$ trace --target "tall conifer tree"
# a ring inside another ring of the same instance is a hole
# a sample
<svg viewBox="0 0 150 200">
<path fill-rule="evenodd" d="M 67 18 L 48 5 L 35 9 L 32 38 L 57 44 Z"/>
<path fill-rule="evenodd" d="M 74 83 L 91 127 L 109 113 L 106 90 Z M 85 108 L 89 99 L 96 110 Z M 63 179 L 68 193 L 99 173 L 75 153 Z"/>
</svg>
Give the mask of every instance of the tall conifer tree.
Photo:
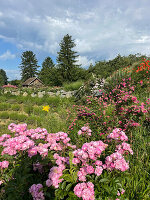
<svg viewBox="0 0 150 200">
<path fill-rule="evenodd" d="M 8 81 L 6 80 L 8 79 L 6 73 L 3 69 L 0 69 L 0 85 L 7 85 Z"/>
<path fill-rule="evenodd" d="M 53 85 L 54 83 L 55 73 L 56 69 L 54 68 L 54 64 L 51 58 L 49 57 L 45 58 L 45 59 L 42 64 L 42 68 L 39 74 L 39 77 L 45 85 Z"/>
<path fill-rule="evenodd" d="M 39 66 L 37 64 L 38 62 L 35 55 L 32 51 L 26 51 L 24 52 L 23 52 L 21 57 L 22 61 L 20 65 L 21 71 L 21 77 L 22 81 L 24 81 L 28 79 L 29 78 L 35 77 L 37 74 L 37 69 Z"/>
<path fill-rule="evenodd" d="M 72 41 L 72 36 L 71 36 L 67 34 L 67 36 L 66 34 L 60 44 L 60 52 L 59 50 L 57 60 L 58 64 L 60 73 L 63 79 L 63 81 L 67 81 L 70 82 L 76 80 L 77 80 L 76 73 L 76 71 L 79 66 L 79 65 L 76 64 L 78 55 L 76 51 L 73 51 L 73 49 L 76 45 L 75 44 L 73 39 Z"/>
</svg>

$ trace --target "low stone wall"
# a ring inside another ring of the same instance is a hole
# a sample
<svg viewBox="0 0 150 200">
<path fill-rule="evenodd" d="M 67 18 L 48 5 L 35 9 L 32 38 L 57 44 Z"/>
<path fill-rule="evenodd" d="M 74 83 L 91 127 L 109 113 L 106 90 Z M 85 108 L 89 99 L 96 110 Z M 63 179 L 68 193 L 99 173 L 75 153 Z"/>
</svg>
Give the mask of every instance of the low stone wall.
<svg viewBox="0 0 150 200">
<path fill-rule="evenodd" d="M 52 91 L 47 92 L 45 91 L 41 91 L 33 93 L 28 93 L 27 91 L 15 90 L 9 90 L 9 91 L 4 89 L 3 92 L 5 94 L 9 93 L 16 96 L 20 96 L 20 95 L 24 96 L 28 96 L 42 98 L 46 95 L 51 96 L 51 97 L 58 96 L 62 98 L 67 97 L 65 98 L 69 98 L 73 96 L 75 96 L 73 95 L 77 92 L 75 91 L 71 91 L 65 92 L 67 91 L 62 90 L 55 92 L 50 92 Z"/>
<path fill-rule="evenodd" d="M 28 90 L 14 89 L 8 91 L 7 89 L 3 89 L 3 93 L 5 94 L 9 92 L 10 93 L 13 95 L 17 96 L 21 95 L 24 96 L 28 96 L 42 98 L 46 95 L 51 96 L 51 97 L 58 96 L 62 98 L 66 97 L 67 98 L 71 98 L 69 97 L 75 96 L 75 97 L 80 99 L 83 96 L 89 96 L 100 97 L 104 91 L 103 88 L 106 83 L 104 79 L 97 78 L 93 77 L 94 79 L 95 80 L 90 80 L 86 83 L 81 86 L 78 90 L 73 91 L 69 91 L 67 92 L 62 89 L 56 90 L 55 92 L 49 91 L 45 91 L 43 88 L 43 91 L 29 91 L 28 93 Z M 87 89 L 89 90 L 89 94 L 86 93 Z"/>
</svg>

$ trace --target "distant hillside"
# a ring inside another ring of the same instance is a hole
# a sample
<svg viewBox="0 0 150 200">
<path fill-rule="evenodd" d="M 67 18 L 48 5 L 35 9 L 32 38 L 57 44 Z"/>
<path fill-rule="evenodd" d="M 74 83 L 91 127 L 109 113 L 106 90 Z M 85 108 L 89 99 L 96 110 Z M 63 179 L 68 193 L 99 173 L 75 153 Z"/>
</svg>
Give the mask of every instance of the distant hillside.
<svg viewBox="0 0 150 200">
<path fill-rule="evenodd" d="M 113 60 L 105 61 L 101 61 L 97 62 L 94 66 L 92 65 L 91 64 L 88 70 L 88 73 L 93 73 L 103 78 L 106 78 L 112 75 L 113 73 L 114 72 L 120 69 L 124 68 L 128 66 L 130 66 L 134 63 L 139 62 L 143 59 L 141 58 L 147 58 L 147 59 L 149 58 L 144 55 L 137 54 L 133 55 L 130 54 L 129 56 L 123 56 L 119 55 L 115 58 Z"/>
<path fill-rule="evenodd" d="M 123 68 L 121 68 L 113 72 L 110 76 L 106 78 L 105 90 L 108 92 L 111 92 L 113 88 L 117 85 L 124 84 L 124 87 L 127 87 L 126 86 L 125 82 L 127 81 L 131 83 L 129 84 L 135 87 L 135 91 L 134 92 L 136 95 L 137 96 L 142 99 L 145 98 L 150 98 L 150 59 L 145 59 L 140 58 L 140 60 L 133 63 L 133 64 Z"/>
</svg>

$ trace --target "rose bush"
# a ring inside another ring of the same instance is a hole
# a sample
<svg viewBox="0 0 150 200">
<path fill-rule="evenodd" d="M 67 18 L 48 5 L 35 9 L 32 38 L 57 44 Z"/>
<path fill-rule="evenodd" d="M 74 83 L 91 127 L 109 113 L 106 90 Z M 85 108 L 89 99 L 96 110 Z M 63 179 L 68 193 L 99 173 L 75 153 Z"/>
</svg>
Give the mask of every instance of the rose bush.
<svg viewBox="0 0 150 200">
<path fill-rule="evenodd" d="M 39 183 L 35 183 L 30 186 L 29 191 L 35 200 L 48 198 L 46 190 L 50 187 L 55 188 L 55 196 L 59 199 L 67 198 L 68 199 L 80 197 L 91 200 L 101 196 L 101 190 L 105 190 L 104 187 L 100 188 L 97 188 L 97 183 L 102 181 L 106 179 L 108 185 L 109 180 L 100 176 L 105 172 L 105 178 L 114 171 L 118 171 L 123 172 L 129 169 L 129 164 L 124 155 L 128 152 L 134 154 L 128 143 L 125 142 L 129 139 L 124 132 L 119 128 L 115 129 L 106 137 L 109 139 L 104 142 L 100 140 L 98 141 L 85 142 L 80 149 L 75 145 L 71 144 L 71 141 L 67 133 L 61 132 L 55 133 L 48 133 L 46 129 L 37 128 L 35 129 L 27 129 L 27 124 L 17 124 L 11 123 L 8 128 L 15 136 L 3 135 L 0 138 L 2 149 L 1 155 L 4 157 L 8 155 L 12 157 L 13 162 L 4 160 L 0 164 L 1 170 L 8 167 L 9 163 L 14 166 L 18 164 L 18 159 L 20 156 L 26 160 L 31 159 L 32 167 L 34 171 L 38 170 L 41 175 L 41 177 L 47 175 L 47 179 Z M 120 184 L 113 184 L 113 194 L 107 191 L 107 196 L 117 198 L 117 190 L 122 191 L 123 189 Z M 7 184 L 7 179 L 3 175 L 2 184 Z M 89 131 L 90 129 L 86 127 L 82 127 L 81 131 Z M 9 177 L 10 179 L 15 179 L 15 177 Z M 49 171 L 46 175 L 48 168 Z M 53 165 L 50 165 L 52 161 Z M 44 170 L 45 167 L 47 170 Z"/>
</svg>

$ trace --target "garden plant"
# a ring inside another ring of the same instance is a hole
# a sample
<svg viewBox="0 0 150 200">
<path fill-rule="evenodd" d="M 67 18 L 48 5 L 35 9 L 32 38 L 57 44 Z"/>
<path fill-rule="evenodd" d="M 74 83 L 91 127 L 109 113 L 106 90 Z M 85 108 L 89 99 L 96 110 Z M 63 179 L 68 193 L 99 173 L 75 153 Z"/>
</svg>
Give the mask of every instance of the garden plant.
<svg viewBox="0 0 150 200">
<path fill-rule="evenodd" d="M 112 82 L 110 77 L 108 83 L 102 96 L 100 98 L 89 96 L 82 99 L 82 105 L 77 104 L 69 106 L 66 118 L 68 129 L 51 132 L 44 127 L 28 128 L 27 123 L 10 123 L 8 127 L 9 134 L 3 133 L 0 138 L 1 156 L 0 167 L 1 171 L 0 188 L 1 186 L 0 198 L 4 200 L 10 199 L 19 200 L 23 200 L 32 199 L 37 200 L 60 199 L 75 200 L 79 199 L 88 200 L 147 200 L 150 198 L 149 167 L 149 144 L 150 116 L 149 77 L 150 69 L 148 60 L 143 60 L 141 65 L 133 67 L 129 77 L 127 73 L 121 78 L 116 75 Z M 41 111 L 35 108 L 30 112 L 42 112 L 43 116 L 48 115 L 51 111 L 51 105 L 41 105 Z M 13 110 L 21 110 L 19 106 L 13 106 Z M 143 96 L 140 94 L 143 90 Z M 2 104 L 1 109 L 4 109 Z M 8 109 L 11 109 L 9 104 Z"/>
</svg>

